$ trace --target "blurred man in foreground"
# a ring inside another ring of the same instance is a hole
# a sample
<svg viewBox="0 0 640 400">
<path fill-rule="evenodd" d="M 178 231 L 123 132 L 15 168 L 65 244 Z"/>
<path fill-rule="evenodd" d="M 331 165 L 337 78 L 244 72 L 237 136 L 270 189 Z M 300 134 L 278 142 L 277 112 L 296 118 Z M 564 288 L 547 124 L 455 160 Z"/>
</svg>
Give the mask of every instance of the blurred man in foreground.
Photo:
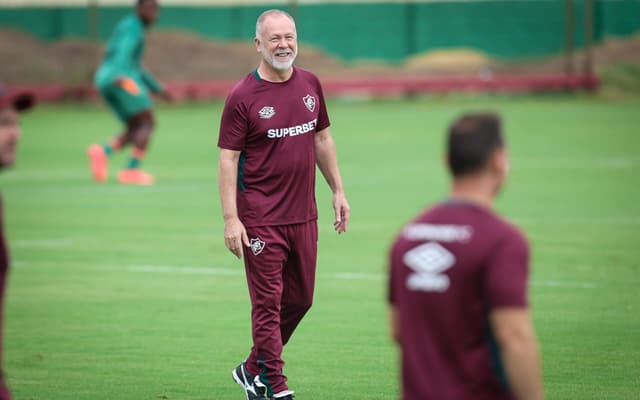
<svg viewBox="0 0 640 400">
<path fill-rule="evenodd" d="M 149 91 L 159 94 L 167 100 L 171 100 L 171 96 L 150 73 L 143 69 L 141 63 L 145 45 L 145 32 L 157 19 L 159 12 L 159 6 L 156 0 L 137 0 L 136 12 L 123 18 L 116 27 L 107 45 L 105 56 L 103 62 L 95 74 L 94 83 L 107 103 L 125 125 L 125 131 L 103 146 L 95 144 L 90 145 L 87 152 L 93 177 L 96 182 L 105 182 L 108 176 L 108 159 L 112 154 L 128 145 L 132 145 L 131 156 L 125 169 L 121 170 L 118 176 L 118 182 L 126 184 L 151 185 L 154 181 L 153 176 L 143 171 L 140 166 L 145 155 L 154 126 L 154 117 L 152 109 L 152 100 Z"/>
<path fill-rule="evenodd" d="M 447 163 L 454 180 L 449 199 L 425 211 L 404 227 L 392 247 L 390 257 L 389 297 L 392 335 L 400 346 L 402 359 L 402 400 L 503 400 L 511 399 L 541 400 L 543 396 L 539 353 L 528 304 L 527 287 L 529 263 L 529 246 L 523 234 L 492 211 L 494 200 L 507 176 L 509 164 L 499 118 L 492 114 L 469 114 L 461 117 L 451 125 L 448 135 Z"/>
<path fill-rule="evenodd" d="M 16 157 L 16 150 L 20 135 L 19 117 L 18 113 L 30 109 L 34 104 L 34 97 L 26 93 L 11 95 L 0 86 L 0 168 L 4 169 L 13 165 Z M 2 354 L 4 305 L 5 290 L 9 266 L 9 255 L 4 233 L 3 209 L 2 198 L 0 193 L 0 400 L 9 400 L 11 397 L 4 381 L 2 370 Z"/>
</svg>

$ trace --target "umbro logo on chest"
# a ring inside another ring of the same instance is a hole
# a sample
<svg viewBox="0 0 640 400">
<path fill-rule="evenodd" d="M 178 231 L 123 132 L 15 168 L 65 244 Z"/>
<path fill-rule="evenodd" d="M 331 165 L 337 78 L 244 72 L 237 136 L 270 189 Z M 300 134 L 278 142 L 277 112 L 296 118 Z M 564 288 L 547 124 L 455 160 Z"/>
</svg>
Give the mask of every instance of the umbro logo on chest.
<svg viewBox="0 0 640 400">
<path fill-rule="evenodd" d="M 263 119 L 270 119 L 276 114 L 275 109 L 273 106 L 266 106 L 262 108 L 261 108 L 259 112 L 258 113 L 260 118 Z"/>
</svg>

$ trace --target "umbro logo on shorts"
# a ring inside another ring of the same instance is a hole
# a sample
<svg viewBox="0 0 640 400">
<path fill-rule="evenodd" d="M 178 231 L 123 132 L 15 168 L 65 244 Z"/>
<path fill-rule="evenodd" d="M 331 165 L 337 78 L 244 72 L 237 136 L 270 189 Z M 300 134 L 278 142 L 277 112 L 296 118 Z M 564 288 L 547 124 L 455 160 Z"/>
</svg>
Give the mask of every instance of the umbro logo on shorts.
<svg viewBox="0 0 640 400">
<path fill-rule="evenodd" d="M 266 243 L 259 238 L 253 238 L 250 240 L 251 250 L 255 256 L 262 252 L 266 245 Z"/>
<path fill-rule="evenodd" d="M 275 108 L 271 106 L 265 106 L 259 111 L 259 115 L 261 119 L 271 119 L 275 114 Z"/>
<path fill-rule="evenodd" d="M 314 112 L 316 104 L 316 100 L 315 97 L 309 94 L 307 94 L 303 99 L 303 101 L 305 105 L 310 112 Z"/>
</svg>

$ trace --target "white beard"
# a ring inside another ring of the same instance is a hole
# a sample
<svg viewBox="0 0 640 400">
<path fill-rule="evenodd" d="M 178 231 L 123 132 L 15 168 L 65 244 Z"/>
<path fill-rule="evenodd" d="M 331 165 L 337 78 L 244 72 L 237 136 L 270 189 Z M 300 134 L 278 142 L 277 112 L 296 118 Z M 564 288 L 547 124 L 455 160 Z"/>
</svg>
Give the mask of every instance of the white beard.
<svg viewBox="0 0 640 400">
<path fill-rule="evenodd" d="M 289 70 L 292 66 L 297 56 L 297 51 L 291 55 L 289 60 L 284 62 L 276 60 L 274 56 L 265 51 L 262 54 L 264 60 L 274 69 L 278 71 L 285 71 Z"/>
</svg>

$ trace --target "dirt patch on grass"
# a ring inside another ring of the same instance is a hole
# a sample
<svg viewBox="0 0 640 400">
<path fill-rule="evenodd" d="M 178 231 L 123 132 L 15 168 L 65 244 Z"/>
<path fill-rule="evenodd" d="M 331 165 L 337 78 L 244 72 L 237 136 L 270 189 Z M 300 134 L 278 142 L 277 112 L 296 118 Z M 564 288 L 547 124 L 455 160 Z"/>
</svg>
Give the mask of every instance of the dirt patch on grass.
<svg viewBox="0 0 640 400">
<path fill-rule="evenodd" d="M 476 50 L 460 48 L 461 49 L 436 50 L 418 54 L 407 58 L 404 68 L 409 71 L 419 72 L 420 71 L 429 71 L 445 73 L 461 72 L 466 73 L 470 71 L 479 71 L 489 68 L 493 68 L 495 63 L 485 54 Z"/>
<path fill-rule="evenodd" d="M 223 42 L 211 40 L 187 32 L 171 31 L 156 31 L 149 34 L 145 61 L 162 80 L 222 79 L 239 79 L 257 66 L 259 61 L 259 56 L 252 42 Z M 305 44 L 301 44 L 296 64 L 322 75 L 328 74 L 342 76 L 350 73 L 352 69 L 338 59 L 319 49 Z M 363 72 L 356 68 L 356 73 Z M 390 70 L 385 68 L 385 73 Z"/>
<path fill-rule="evenodd" d="M 492 58 L 481 52 L 471 49 L 458 49 L 436 50 L 414 55 L 397 64 L 362 62 L 346 63 L 317 48 L 301 43 L 297 64 L 313 71 L 322 77 L 357 77 L 447 75 L 484 75 L 498 73 L 539 73 L 564 71 L 565 57 L 558 56 L 509 62 Z M 153 31 L 149 34 L 144 64 L 163 81 L 178 81 L 216 79 L 239 79 L 255 67 L 259 59 L 253 44 L 249 42 L 236 43 L 210 40 L 189 32 L 173 31 Z M 102 57 L 104 49 L 103 44 L 81 39 L 66 39 L 51 43 L 44 43 L 22 32 L 0 28 L 0 57 L 4 62 L 0 64 L 0 81 L 7 83 L 51 83 L 71 85 L 85 85 L 91 83 L 93 74 Z M 640 65 L 640 34 L 626 39 L 609 39 L 593 48 L 594 65 L 597 72 L 604 71 L 610 66 L 619 63 Z M 574 55 L 576 71 L 581 71 L 585 52 L 577 51 Z"/>
</svg>

